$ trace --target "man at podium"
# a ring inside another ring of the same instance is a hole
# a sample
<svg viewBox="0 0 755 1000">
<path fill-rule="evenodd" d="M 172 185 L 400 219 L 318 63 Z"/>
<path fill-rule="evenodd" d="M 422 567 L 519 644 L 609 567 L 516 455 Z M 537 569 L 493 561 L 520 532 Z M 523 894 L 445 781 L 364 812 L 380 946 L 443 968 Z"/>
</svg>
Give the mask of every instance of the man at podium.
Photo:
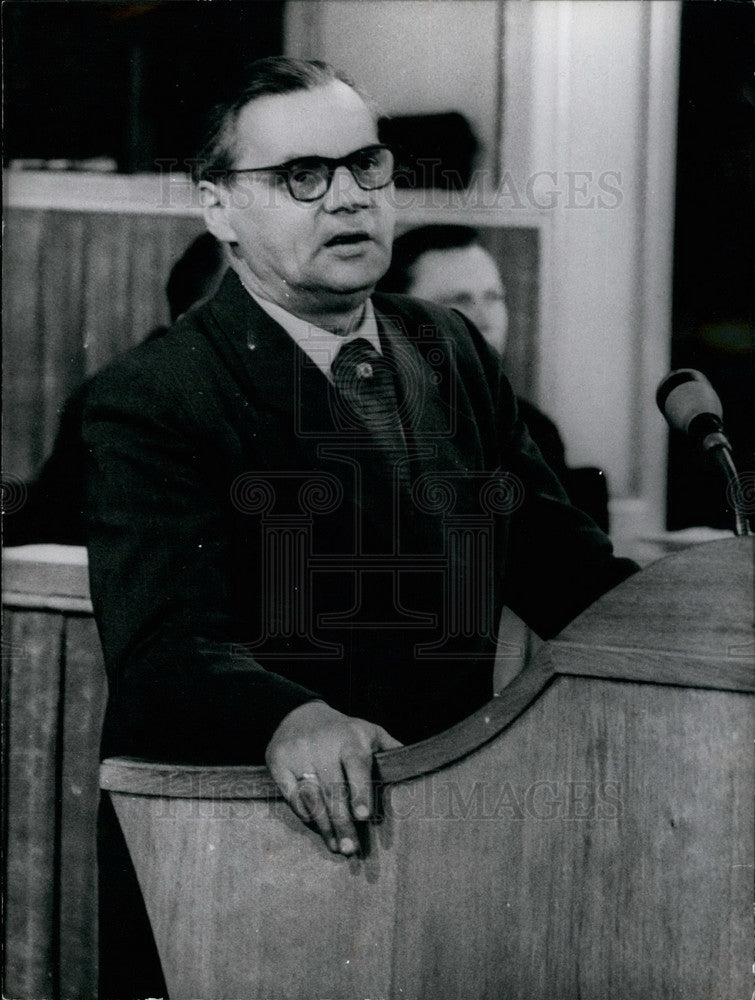
<svg viewBox="0 0 755 1000">
<path fill-rule="evenodd" d="M 429 737 L 455 723 L 490 698 L 497 623 L 505 603 L 546 639 L 635 569 L 633 562 L 615 558 L 608 538 L 570 502 L 518 417 L 515 396 L 480 333 L 462 314 L 400 296 L 372 294 L 389 263 L 393 231 L 393 152 L 378 142 L 374 113 L 356 89 L 326 64 L 273 57 L 253 64 L 243 89 L 217 111 L 194 169 L 207 227 L 229 250 L 233 265 L 213 299 L 186 313 L 163 337 L 130 351 L 96 379 L 87 399 L 83 430 L 89 454 L 88 507 L 91 589 L 110 681 L 102 753 L 208 763 L 266 763 L 297 816 L 317 829 L 333 852 L 356 852 L 358 824 L 372 816 L 371 768 L 373 752 Z"/>
</svg>

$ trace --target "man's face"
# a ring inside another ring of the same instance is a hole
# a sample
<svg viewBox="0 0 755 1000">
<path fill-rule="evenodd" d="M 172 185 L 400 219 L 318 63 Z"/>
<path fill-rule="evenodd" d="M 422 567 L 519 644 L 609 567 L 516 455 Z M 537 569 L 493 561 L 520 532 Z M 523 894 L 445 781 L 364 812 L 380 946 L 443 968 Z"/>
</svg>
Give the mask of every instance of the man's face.
<svg viewBox="0 0 755 1000">
<path fill-rule="evenodd" d="M 231 174 L 222 215 L 223 234 L 211 226 L 216 235 L 235 245 L 235 253 L 247 264 L 246 279 L 255 293 L 301 315 L 356 308 L 370 293 L 390 262 L 394 217 L 388 188 L 363 191 L 345 166 L 338 167 L 326 195 L 314 202 L 297 202 L 291 195 L 283 178 L 270 174 Z M 264 97 L 249 102 L 238 115 L 234 168 L 274 166 L 299 157 L 320 156 L 336 159 L 377 142 L 376 122 L 363 101 L 352 88 L 339 81 L 315 89 Z"/>
<path fill-rule="evenodd" d="M 411 269 L 412 279 L 408 294 L 457 309 L 473 322 L 493 349 L 502 355 L 505 350 L 508 322 L 504 288 L 496 265 L 491 256 L 479 244 L 466 247 L 427 251 L 417 258 Z"/>
</svg>

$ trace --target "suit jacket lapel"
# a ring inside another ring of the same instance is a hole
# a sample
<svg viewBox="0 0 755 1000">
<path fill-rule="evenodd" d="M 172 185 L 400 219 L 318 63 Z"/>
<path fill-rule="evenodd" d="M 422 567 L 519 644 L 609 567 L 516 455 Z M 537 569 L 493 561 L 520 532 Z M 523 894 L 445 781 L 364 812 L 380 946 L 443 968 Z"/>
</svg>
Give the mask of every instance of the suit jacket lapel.
<svg viewBox="0 0 755 1000">
<path fill-rule="evenodd" d="M 245 406 L 250 406 L 257 446 L 270 446 L 271 467 L 298 466 L 316 469 L 322 468 L 322 448 L 344 441 L 334 418 L 333 386 L 295 341 L 248 294 L 233 271 L 228 272 L 214 298 L 202 310 L 206 332 L 239 388 Z M 400 411 L 409 453 L 411 482 L 426 472 L 463 472 L 474 465 L 475 442 L 467 433 L 467 424 L 472 431 L 474 425 L 458 406 L 453 347 L 437 337 L 422 339 L 415 330 L 402 331 L 394 320 L 376 310 L 382 349 L 392 361 L 397 380 Z"/>
<path fill-rule="evenodd" d="M 402 332 L 391 319 L 376 311 L 383 350 L 392 359 L 400 402 L 400 412 L 410 453 L 414 480 L 424 472 L 461 471 L 468 469 L 474 453 L 473 447 L 466 455 L 459 451 L 457 436 L 460 414 L 456 397 L 458 386 L 455 378 L 452 354 L 453 347 L 437 337 L 425 342 L 418 338 L 414 341 L 415 331 L 409 331 L 409 336 Z"/>
<path fill-rule="evenodd" d="M 282 327 L 265 312 L 244 289 L 235 273 L 228 272 L 218 292 L 207 308 L 207 332 L 241 390 L 273 439 L 292 435 L 298 447 L 314 459 L 319 442 L 338 433 L 333 418 L 330 382 L 322 372 Z"/>
</svg>

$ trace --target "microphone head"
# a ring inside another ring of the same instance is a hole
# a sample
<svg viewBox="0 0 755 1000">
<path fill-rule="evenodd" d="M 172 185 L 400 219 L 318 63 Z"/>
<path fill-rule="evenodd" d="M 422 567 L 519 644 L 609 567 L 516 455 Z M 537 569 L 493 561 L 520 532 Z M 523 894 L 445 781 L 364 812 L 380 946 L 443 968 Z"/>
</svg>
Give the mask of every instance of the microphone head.
<svg viewBox="0 0 755 1000">
<path fill-rule="evenodd" d="M 668 374 L 659 384 L 656 395 L 657 405 L 672 428 L 686 433 L 695 432 L 708 433 L 722 429 L 722 406 L 718 396 L 708 380 L 702 373 L 693 369 L 678 369 Z"/>
</svg>

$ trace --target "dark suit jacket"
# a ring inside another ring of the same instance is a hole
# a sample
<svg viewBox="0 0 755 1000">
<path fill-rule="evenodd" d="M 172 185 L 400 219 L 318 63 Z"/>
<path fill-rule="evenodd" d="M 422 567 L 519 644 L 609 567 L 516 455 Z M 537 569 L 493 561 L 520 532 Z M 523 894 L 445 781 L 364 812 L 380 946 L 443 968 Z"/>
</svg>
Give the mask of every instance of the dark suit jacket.
<svg viewBox="0 0 755 1000">
<path fill-rule="evenodd" d="M 342 711 L 378 722 L 404 743 L 429 736 L 465 716 L 489 698 L 496 623 L 504 600 L 542 636 L 552 636 L 595 598 L 634 571 L 633 563 L 613 558 L 608 539 L 570 503 L 520 422 L 510 388 L 477 331 L 457 314 L 400 296 L 374 296 L 383 348 L 395 369 L 409 459 L 399 474 L 387 466 L 344 411 L 332 385 L 287 334 L 256 305 L 231 272 L 212 301 L 187 314 L 166 335 L 123 356 L 94 381 L 85 406 L 84 439 L 91 456 L 87 490 L 91 589 L 109 676 L 110 693 L 102 751 L 208 762 L 258 762 L 280 719 L 295 707 L 318 695 Z"/>
<path fill-rule="evenodd" d="M 519 418 L 526 424 L 529 435 L 536 444 L 542 456 L 551 469 L 565 486 L 568 470 L 566 459 L 564 442 L 556 425 L 548 416 L 526 399 L 518 396 L 516 400 Z"/>
</svg>

